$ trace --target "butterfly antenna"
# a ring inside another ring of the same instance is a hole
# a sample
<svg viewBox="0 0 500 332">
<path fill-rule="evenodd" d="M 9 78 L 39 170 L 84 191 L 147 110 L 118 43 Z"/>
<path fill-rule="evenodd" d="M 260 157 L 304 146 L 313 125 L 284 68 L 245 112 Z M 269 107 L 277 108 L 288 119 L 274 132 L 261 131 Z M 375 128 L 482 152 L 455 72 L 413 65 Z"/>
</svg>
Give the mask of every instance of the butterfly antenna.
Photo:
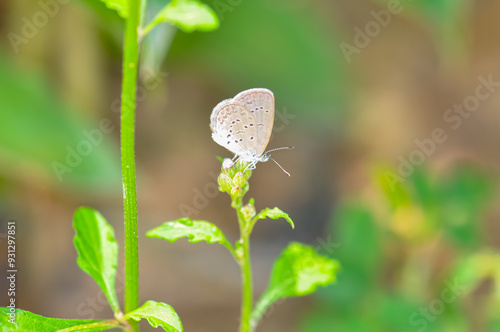
<svg viewBox="0 0 500 332">
<path fill-rule="evenodd" d="M 268 158 L 270 159 L 276 163 L 284 173 L 288 175 L 289 177 L 291 176 L 290 173 L 285 170 L 274 158 L 270 157 Z"/>
<path fill-rule="evenodd" d="M 278 150 L 291 149 L 295 148 L 293 147 L 295 146 L 290 146 L 286 147 L 283 147 L 272 149 L 265 152 L 267 153 Z"/>
</svg>

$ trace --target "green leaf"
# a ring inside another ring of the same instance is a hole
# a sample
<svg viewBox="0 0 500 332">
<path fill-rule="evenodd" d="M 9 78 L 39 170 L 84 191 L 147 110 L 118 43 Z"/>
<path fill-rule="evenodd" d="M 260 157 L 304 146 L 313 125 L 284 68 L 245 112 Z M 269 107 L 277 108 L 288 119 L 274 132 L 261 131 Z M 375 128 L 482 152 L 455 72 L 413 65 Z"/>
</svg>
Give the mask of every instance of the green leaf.
<svg viewBox="0 0 500 332">
<path fill-rule="evenodd" d="M 125 319 L 132 319 L 136 321 L 140 321 L 142 319 L 147 319 L 149 323 L 152 327 L 156 328 L 160 325 L 166 332 L 182 332 L 183 330 L 182 324 L 179 317 L 175 311 L 171 306 L 164 303 L 152 301 L 147 301 L 144 305 L 137 309 L 125 315 Z"/>
<path fill-rule="evenodd" d="M 89 320 L 67 319 L 62 319 L 45 317 L 26 311 L 18 309 L 15 309 L 15 325 L 11 322 L 9 320 L 14 317 L 11 313 L 10 308 L 0 307 L 0 321 L 1 331 L 6 332 L 50 332 L 63 330 L 67 329 L 67 331 L 84 331 L 88 332 L 93 331 L 100 331 L 120 326 L 117 321 Z"/>
<path fill-rule="evenodd" d="M 174 221 L 166 222 L 160 226 L 153 229 L 147 232 L 145 236 L 152 238 L 160 238 L 172 242 L 184 237 L 187 237 L 190 242 L 194 243 L 202 241 L 205 241 L 209 243 L 219 243 L 227 247 L 232 253 L 233 249 L 220 229 L 210 222 L 198 220 L 193 220 L 189 218 L 182 218 Z"/>
<path fill-rule="evenodd" d="M 125 19 L 128 17 L 128 1 L 130 0 L 101 0 L 108 8 L 116 11 L 119 15 L 120 16 Z M 134 1 L 136 0 L 132 0 L 130 1 Z"/>
<path fill-rule="evenodd" d="M 152 21 L 144 30 L 144 35 L 146 34 L 158 24 L 164 22 L 174 25 L 186 32 L 193 32 L 194 30 L 207 31 L 211 31 L 217 29 L 219 26 L 219 19 L 213 10 L 208 6 L 196 0 L 173 0 L 161 10 Z"/>
<path fill-rule="evenodd" d="M 112 309 L 116 313 L 120 312 L 119 306 L 115 290 L 115 282 L 118 257 L 118 245 L 115 238 L 113 229 L 99 212 L 87 207 L 82 207 L 75 211 L 73 226 L 75 230 L 74 244 L 78 254 L 78 258 L 77 262 L 80 268 L 91 276 L 98 284 L 106 296 Z"/>
<path fill-rule="evenodd" d="M 318 254 L 313 247 L 302 244 L 296 242 L 292 242 L 275 261 L 271 275 L 270 282 L 266 290 L 257 303 L 251 315 L 251 323 L 254 327 L 270 305 L 280 299 L 307 295 L 313 293 L 320 286 L 325 286 L 336 281 L 336 275 L 340 267 L 338 262 L 327 257 Z"/>
<path fill-rule="evenodd" d="M 273 219 L 277 219 L 282 218 L 286 219 L 289 224 L 294 228 L 294 224 L 293 222 L 287 213 L 285 213 L 280 209 L 276 207 L 274 208 L 267 208 L 263 210 L 255 217 L 255 221 L 262 219 L 268 218 Z"/>
</svg>

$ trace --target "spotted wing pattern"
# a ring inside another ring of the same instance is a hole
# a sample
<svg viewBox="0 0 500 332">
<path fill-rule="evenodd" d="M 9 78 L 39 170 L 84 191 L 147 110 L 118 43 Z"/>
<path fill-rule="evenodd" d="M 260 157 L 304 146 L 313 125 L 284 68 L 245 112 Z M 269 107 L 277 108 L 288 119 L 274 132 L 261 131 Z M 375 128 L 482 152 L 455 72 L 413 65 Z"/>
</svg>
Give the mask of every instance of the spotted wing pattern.
<svg viewBox="0 0 500 332">
<path fill-rule="evenodd" d="M 257 148 L 256 155 L 261 156 L 264 152 L 270 139 L 273 127 L 275 110 L 274 101 L 274 95 L 270 90 L 262 88 L 255 88 L 253 89 L 245 90 L 236 95 L 233 99 L 235 101 L 246 106 L 255 117 L 257 133 Z"/>
<path fill-rule="evenodd" d="M 258 141 L 258 133 L 255 116 L 246 106 L 229 99 L 218 104 L 214 109 L 211 118 L 212 138 L 220 145 L 226 148 L 246 161 L 254 161 L 261 155 L 257 153 L 260 149 L 257 143 Z"/>
<path fill-rule="evenodd" d="M 212 136 L 215 141 L 240 157 L 244 160 L 255 163 L 261 160 L 271 135 L 274 121 L 274 98 L 273 94 L 270 90 L 259 88 L 242 91 L 232 99 L 225 100 L 218 104 L 212 111 L 210 125 L 213 132 Z"/>
</svg>

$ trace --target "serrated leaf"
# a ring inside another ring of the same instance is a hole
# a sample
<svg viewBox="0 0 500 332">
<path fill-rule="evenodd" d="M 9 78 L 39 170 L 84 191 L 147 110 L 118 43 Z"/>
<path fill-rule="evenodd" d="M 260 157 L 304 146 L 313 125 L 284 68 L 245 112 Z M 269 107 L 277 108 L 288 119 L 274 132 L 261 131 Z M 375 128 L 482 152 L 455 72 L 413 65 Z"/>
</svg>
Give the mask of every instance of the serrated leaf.
<svg viewBox="0 0 500 332">
<path fill-rule="evenodd" d="M 281 297 L 303 296 L 314 292 L 318 286 L 325 286 L 336 281 L 336 274 L 340 266 L 338 262 L 327 257 L 317 253 L 313 247 L 296 242 L 292 242 L 282 253 L 275 262 L 272 273 L 270 283 L 268 289 L 281 289 Z"/>
<path fill-rule="evenodd" d="M 175 311 L 171 306 L 161 302 L 147 301 L 144 305 L 137 309 L 125 315 L 125 319 L 132 319 L 136 321 L 140 321 L 142 319 L 147 319 L 150 325 L 155 328 L 161 326 L 165 331 L 170 332 L 182 332 L 183 330 L 182 324 L 179 317 Z"/>
<path fill-rule="evenodd" d="M 269 284 L 266 290 L 257 303 L 251 315 L 251 323 L 254 327 L 270 305 L 280 299 L 292 297 L 304 296 L 313 293 L 320 286 L 325 286 L 336 281 L 336 275 L 340 267 L 338 262 L 327 257 L 317 253 L 313 247 L 296 242 L 292 242 L 282 253 L 277 259 L 274 264 Z"/>
<path fill-rule="evenodd" d="M 114 321 L 92 320 L 64 319 L 52 318 L 46 317 L 32 313 L 31 312 L 18 309 L 15 309 L 15 325 L 8 321 L 11 319 L 10 314 L 10 308 L 0 307 L 0 324 L 2 332 L 49 332 L 58 331 L 71 328 L 71 331 L 84 331 L 88 332 L 104 330 L 119 326 L 118 322 Z M 76 328 L 80 326 L 82 328 Z"/>
<path fill-rule="evenodd" d="M 282 218 L 286 219 L 289 224 L 294 228 L 294 224 L 293 222 L 287 213 L 285 213 L 280 209 L 276 207 L 274 208 L 267 208 L 261 211 L 255 218 L 256 220 L 268 218 L 273 219 L 277 219 Z"/>
<path fill-rule="evenodd" d="M 78 254 L 78 258 L 77 262 L 80 268 L 91 276 L 100 287 L 106 296 L 113 311 L 116 313 L 120 311 L 115 289 L 116 272 L 118 260 L 118 245 L 115 238 L 113 229 L 99 212 L 87 207 L 82 207 L 75 211 L 73 226 L 75 230 L 74 244 Z"/>
<path fill-rule="evenodd" d="M 129 10 L 128 5 L 128 1 L 130 0 L 101 0 L 108 8 L 116 11 L 119 15 L 120 16 L 125 19 L 128 17 L 128 12 Z"/>
<path fill-rule="evenodd" d="M 205 31 L 211 31 L 217 29 L 219 26 L 219 19 L 211 7 L 197 0 L 173 0 L 168 4 L 159 12 L 148 26 L 144 30 L 146 34 L 159 23 L 164 22 L 174 25 L 186 32 L 193 32 L 194 30 Z"/>
<path fill-rule="evenodd" d="M 205 241 L 209 243 L 219 243 L 227 247 L 231 252 L 233 249 L 222 232 L 219 228 L 210 222 L 198 220 L 193 220 L 189 218 L 182 218 L 174 221 L 166 222 L 160 226 L 151 230 L 146 233 L 146 236 L 152 238 L 160 238 L 168 241 L 173 242 L 181 238 L 187 237 L 190 242 L 194 243 L 202 241 Z"/>
</svg>

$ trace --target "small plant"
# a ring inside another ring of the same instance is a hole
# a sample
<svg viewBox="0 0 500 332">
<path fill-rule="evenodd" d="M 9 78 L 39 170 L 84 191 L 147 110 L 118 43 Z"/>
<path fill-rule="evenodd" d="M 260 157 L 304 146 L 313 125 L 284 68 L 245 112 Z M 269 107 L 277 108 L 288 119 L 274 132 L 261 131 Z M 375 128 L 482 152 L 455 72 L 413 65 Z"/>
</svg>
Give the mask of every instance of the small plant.
<svg viewBox="0 0 500 332">
<path fill-rule="evenodd" d="M 210 243 L 218 243 L 226 247 L 241 268 L 242 288 L 242 294 L 240 332 L 247 332 L 254 331 L 266 310 L 277 301 L 282 299 L 307 295 L 312 293 L 320 286 L 325 286 L 335 281 L 339 265 L 336 261 L 318 254 L 312 247 L 294 242 L 287 247 L 276 260 L 273 267 L 268 287 L 254 306 L 253 301 L 252 274 L 250 256 L 250 236 L 257 221 L 268 218 L 273 219 L 284 218 L 294 229 L 294 224 L 288 214 L 277 208 L 267 208 L 257 213 L 255 208 L 254 199 L 250 199 L 246 205 L 242 199 L 249 189 L 248 181 L 251 175 L 249 168 L 249 163 L 239 161 L 230 167 L 222 170 L 218 178 L 219 191 L 228 193 L 231 199 L 231 207 L 235 209 L 240 230 L 240 237 L 233 246 L 218 227 L 207 221 L 182 218 L 174 221 L 166 222 L 160 226 L 147 232 L 147 236 L 151 238 L 159 238 L 174 242 L 181 238 L 186 238 L 193 243 L 203 241 Z"/>
<path fill-rule="evenodd" d="M 254 331 L 262 316 L 276 301 L 286 298 L 306 295 L 315 291 L 318 286 L 325 286 L 335 281 L 339 265 L 336 261 L 317 254 L 313 248 L 299 243 L 291 243 L 282 253 L 275 262 L 268 287 L 254 307 L 253 298 L 252 275 L 250 255 L 250 236 L 257 221 L 268 218 L 273 219 L 284 218 L 294 229 L 294 224 L 289 215 L 278 208 L 268 208 L 256 213 L 253 197 L 244 205 L 243 197 L 250 190 L 248 181 L 251 176 L 251 170 L 255 169 L 257 163 L 273 160 L 286 174 L 290 176 L 268 153 L 273 150 L 265 151 L 271 135 L 274 121 L 274 95 L 269 89 L 256 88 L 240 92 L 233 98 L 222 101 L 212 111 L 210 125 L 214 141 L 234 153 L 238 158 L 235 164 L 231 159 L 222 160 L 221 173 L 218 178 L 219 191 L 228 193 L 231 199 L 231 207 L 235 209 L 240 231 L 240 237 L 233 247 L 219 228 L 210 222 L 183 218 L 166 223 L 146 233 L 148 237 L 160 238 L 173 242 L 180 238 L 187 237 L 190 242 L 205 241 L 209 243 L 219 243 L 226 247 L 240 266 L 243 292 L 241 307 L 240 332 Z"/>
</svg>

